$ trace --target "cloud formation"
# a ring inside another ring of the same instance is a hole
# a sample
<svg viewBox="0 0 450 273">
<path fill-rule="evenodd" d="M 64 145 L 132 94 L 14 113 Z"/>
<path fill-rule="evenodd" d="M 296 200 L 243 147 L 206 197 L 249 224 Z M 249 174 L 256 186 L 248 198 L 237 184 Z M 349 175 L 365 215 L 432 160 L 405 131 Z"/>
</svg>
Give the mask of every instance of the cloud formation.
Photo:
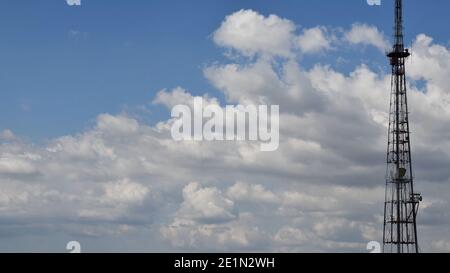
<svg viewBox="0 0 450 273">
<path fill-rule="evenodd" d="M 286 57 L 291 54 L 292 41 L 292 37 L 296 28 L 294 24 L 289 20 L 281 18 L 275 15 L 270 15 L 266 17 L 252 10 L 241 10 L 226 17 L 226 18 L 218 30 L 216 30 L 213 37 L 216 44 L 225 47 L 229 47 L 237 50 L 244 55 L 267 54 L 276 55 Z"/>
<path fill-rule="evenodd" d="M 377 48 L 381 51 L 384 52 L 389 49 L 390 44 L 385 38 L 383 33 L 379 31 L 376 27 L 367 25 L 368 24 L 355 23 L 349 31 L 344 34 L 344 39 L 351 44 L 358 45 L 369 45 L 373 46 Z"/>
<path fill-rule="evenodd" d="M 320 26 L 299 33 L 292 21 L 274 15 L 266 16 L 250 10 L 242 10 L 228 16 L 213 36 L 218 46 L 231 48 L 246 59 L 242 62 L 208 65 L 203 71 L 207 80 L 224 95 L 227 103 L 260 103 L 280 105 L 280 149 L 271 153 L 260 152 L 259 146 L 249 142 L 174 142 L 170 135 L 171 118 L 152 126 L 126 114 L 100 114 L 93 126 L 78 134 L 59 137 L 43 145 L 28 143 L 7 129 L 0 134 L 0 249 L 19 236 L 56 237 L 58 233 L 96 244 L 84 250 L 120 250 L 132 241 L 130 248 L 148 251 L 307 251 L 311 252 L 338 251 L 365 251 L 366 242 L 381 239 L 382 209 L 384 198 L 384 162 L 390 75 L 372 70 L 368 64 L 360 64 L 349 74 L 342 73 L 328 64 L 317 64 L 307 69 L 293 56 L 297 47 L 308 54 L 315 47 L 308 44 L 317 40 L 323 49 L 334 47 L 329 31 Z M 443 125 L 450 122 L 449 99 L 450 53 L 446 47 L 433 42 L 432 38 L 422 34 L 415 39 L 408 83 L 412 114 L 414 158 L 418 189 L 426 196 L 419 217 L 423 251 L 447 251 L 450 243 L 448 230 L 450 142 L 450 128 Z M 180 103 L 190 105 L 195 96 L 187 90 L 179 87 L 160 91 L 152 102 L 169 108 Z M 361 44 L 359 25 L 354 25 L 347 36 L 350 43 Z M 371 44 L 381 49 L 384 45 L 377 29 L 370 28 Z M 220 104 L 220 100 L 207 94 L 202 97 L 208 103 Z M 419 80 L 427 83 L 422 87 L 416 86 Z M 266 55 L 283 57 L 279 61 Z M 311 37 L 300 42 L 298 37 Z M 267 40 L 268 32 L 274 34 Z"/>
<path fill-rule="evenodd" d="M 328 36 L 326 27 L 315 27 L 308 29 L 304 30 L 302 35 L 299 36 L 297 41 L 298 45 L 302 52 L 307 53 L 315 53 L 322 52 L 331 48 L 332 38 Z"/>
<path fill-rule="evenodd" d="M 279 57 L 292 58 L 300 54 L 317 54 L 332 49 L 334 45 L 344 42 L 354 45 L 362 44 L 368 46 L 373 46 L 383 51 L 389 48 L 389 43 L 386 39 L 383 33 L 379 31 L 376 27 L 365 24 L 356 23 L 348 30 L 340 30 L 323 26 L 318 26 L 310 28 L 301 28 L 291 21 L 273 14 L 266 16 L 252 10 L 240 10 L 226 17 L 219 28 L 214 32 L 213 37 L 214 42 L 219 46 L 237 51 L 241 55 L 251 57 L 256 55 L 266 57 Z"/>
</svg>

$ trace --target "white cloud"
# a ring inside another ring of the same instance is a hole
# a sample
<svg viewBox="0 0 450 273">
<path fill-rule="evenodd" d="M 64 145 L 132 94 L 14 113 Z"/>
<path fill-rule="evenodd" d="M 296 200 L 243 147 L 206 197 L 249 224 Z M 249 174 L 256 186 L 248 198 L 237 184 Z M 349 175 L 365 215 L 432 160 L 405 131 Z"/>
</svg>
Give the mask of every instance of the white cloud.
<svg viewBox="0 0 450 273">
<path fill-rule="evenodd" d="M 352 25 L 352 27 L 349 31 L 345 33 L 344 38 L 348 43 L 356 45 L 370 45 L 375 47 L 379 49 L 380 51 L 385 52 L 389 47 L 389 43 L 384 36 L 384 34 L 378 30 L 375 26 L 370 26 L 366 24 L 357 23 Z"/>
<path fill-rule="evenodd" d="M 242 214 L 238 220 L 220 225 L 214 224 L 204 224 L 198 225 L 188 221 L 176 219 L 171 225 L 162 227 L 160 231 L 164 238 L 172 244 L 180 249 L 201 249 L 215 251 L 223 251 L 231 249 L 241 249 L 248 250 L 265 249 L 270 241 L 269 237 L 258 227 L 253 225 L 253 216 L 250 214 Z"/>
<path fill-rule="evenodd" d="M 128 118 L 124 116 L 114 116 L 107 114 L 101 114 L 97 119 L 97 125 L 100 130 L 106 133 L 115 134 L 125 135 L 135 133 L 138 129 L 138 124 L 136 120 Z"/>
<path fill-rule="evenodd" d="M 204 72 L 206 77 L 219 89 L 223 90 L 229 101 L 245 104 L 251 103 L 262 104 L 269 100 L 268 96 L 277 96 L 277 91 L 285 89 L 283 81 L 282 83 L 270 63 L 265 61 L 258 61 L 257 63 L 248 65 L 242 65 L 232 64 L 221 66 L 211 66 L 206 68 Z"/>
<path fill-rule="evenodd" d="M 334 44 L 337 44 L 342 41 L 355 45 L 360 45 L 373 46 L 384 52 L 389 49 L 390 44 L 383 33 L 377 27 L 359 23 L 353 24 L 350 30 L 338 35 L 337 31 L 323 26 L 302 29 L 300 34 L 296 34 L 300 29 L 290 20 L 273 15 L 265 16 L 252 10 L 241 10 L 226 17 L 219 29 L 214 32 L 213 39 L 216 44 L 223 47 L 233 49 L 245 56 L 278 56 L 291 58 L 299 54 L 314 54 L 323 52 L 332 49 Z"/>
<path fill-rule="evenodd" d="M 306 54 L 322 52 L 331 48 L 333 38 L 328 32 L 326 27 L 315 27 L 308 29 L 304 29 L 301 35 L 297 35 L 297 27 L 292 21 L 273 15 L 265 16 L 252 10 L 241 10 L 226 17 L 220 28 L 215 31 L 213 38 L 215 43 L 220 46 L 233 49 L 245 56 L 253 56 L 257 54 L 261 55 L 265 57 L 270 56 L 294 57 L 297 49 Z"/>
<path fill-rule="evenodd" d="M 153 101 L 154 104 L 161 104 L 165 106 L 170 109 L 171 108 L 177 105 L 184 104 L 193 100 L 193 96 L 184 89 L 180 87 L 178 87 L 169 92 L 166 90 L 160 90 Z"/>
<path fill-rule="evenodd" d="M 4 140 L 15 140 L 16 138 L 15 134 L 10 130 L 8 129 L 6 129 L 0 132 L 0 138 Z"/>
<path fill-rule="evenodd" d="M 260 185 L 249 184 L 241 182 L 237 182 L 231 187 L 227 190 L 227 194 L 230 198 L 234 200 L 255 202 L 256 203 L 260 202 L 261 203 L 273 203 L 278 202 L 277 196 L 273 193 L 265 189 L 264 186 Z"/>
<path fill-rule="evenodd" d="M 433 39 L 425 34 L 419 34 L 413 44 L 411 60 L 408 64 L 408 75 L 414 79 L 425 79 L 432 85 L 434 85 L 442 91 L 439 95 L 442 95 L 450 93 L 447 87 L 448 79 L 450 76 L 450 51 L 444 46 L 433 43 Z M 437 89 L 431 88 L 433 92 L 437 92 Z"/>
<path fill-rule="evenodd" d="M 306 244 L 311 240 L 310 236 L 303 231 L 297 228 L 287 227 L 283 227 L 276 233 L 274 239 L 278 244 L 290 246 L 295 245 L 300 245 Z"/>
<path fill-rule="evenodd" d="M 240 52 L 245 55 L 249 56 L 257 54 L 266 54 L 287 57 L 291 56 L 291 48 L 293 44 L 293 37 L 296 27 L 291 21 L 279 17 L 275 15 L 264 16 L 252 10 L 241 10 L 226 17 L 220 28 L 216 30 L 213 37 L 216 44 L 223 47 L 232 48 Z"/>
<path fill-rule="evenodd" d="M 17 158 L 14 156 L 3 155 L 0 159 L 0 174 L 26 174 L 24 175 L 36 173 L 37 171 L 36 169 L 31 162 L 27 162 L 29 161 L 23 159 Z"/>
<path fill-rule="evenodd" d="M 141 184 L 132 182 L 127 179 L 120 180 L 122 181 L 108 183 L 104 185 L 105 191 L 104 201 L 112 204 L 116 203 L 120 203 L 131 204 L 136 203 L 138 204 L 143 202 L 149 191 L 149 189 Z"/>
<path fill-rule="evenodd" d="M 290 56 L 295 40 L 293 23 L 275 16 L 264 17 L 252 11 L 241 11 L 227 18 L 222 25 L 218 43 L 257 58 L 238 63 L 216 64 L 205 68 L 205 76 L 225 97 L 226 102 L 279 104 L 281 112 L 281 129 L 280 149 L 272 153 L 261 153 L 258 145 L 246 142 L 174 142 L 170 136 L 170 118 L 152 127 L 124 114 L 101 114 L 93 126 L 77 134 L 59 137 L 41 145 L 34 145 L 18 138 L 10 131 L 2 131 L 0 142 L 0 227 L 3 231 L 41 236 L 53 236 L 56 232 L 71 235 L 100 237 L 107 241 L 112 238 L 121 238 L 146 250 L 164 250 L 275 251 L 365 251 L 365 242 L 379 239 L 382 220 L 384 165 L 389 86 L 389 75 L 373 71 L 368 65 L 359 65 L 350 73 L 343 73 L 326 64 L 318 64 L 306 70 L 296 59 L 269 60 L 262 55 Z M 440 240 L 449 236 L 448 193 L 450 154 L 450 129 L 444 125 L 450 122 L 448 91 L 449 51 L 425 35 L 419 35 L 414 43 L 412 63 L 407 65 L 411 78 L 409 93 L 417 183 L 417 187 L 428 200 L 419 215 L 421 241 L 436 242 L 424 245 L 423 250 L 448 249 L 447 243 Z M 178 103 L 189 104 L 195 96 L 182 87 L 159 92 L 153 102 L 169 108 Z M 384 43 L 378 31 L 370 27 L 369 36 L 378 37 L 365 40 L 349 35 L 354 43 L 368 41 L 378 47 Z M 277 42 L 265 41 L 255 26 L 274 33 Z M 414 84 L 418 78 L 426 81 L 425 90 L 419 90 Z M 218 103 L 218 99 L 205 95 L 209 103 Z M 10 240 L 0 234 L 0 241 Z M 118 252 L 125 244 L 118 244 Z"/>
<path fill-rule="evenodd" d="M 164 89 L 159 91 L 153 101 L 153 104 L 158 104 L 163 105 L 169 109 L 170 109 L 177 105 L 187 105 L 193 107 L 194 96 L 186 90 L 181 87 L 177 87 L 172 90 L 168 90 Z M 212 104 L 219 105 L 218 99 L 214 98 L 210 98 L 207 93 L 202 97 L 203 101 L 203 105 L 206 106 Z"/>
<path fill-rule="evenodd" d="M 213 37 L 214 42 L 219 46 L 234 50 L 239 54 L 249 57 L 258 56 L 268 57 L 277 56 L 292 58 L 301 54 L 317 54 L 334 48 L 334 46 L 344 42 L 354 45 L 359 45 L 374 46 L 384 53 L 389 48 L 390 44 L 383 33 L 376 27 L 361 23 L 356 23 L 352 25 L 351 29 L 342 33 L 334 29 L 322 26 L 300 29 L 290 20 L 273 15 L 265 16 L 253 10 L 240 10 L 226 17 L 219 28 L 214 32 Z"/>
<path fill-rule="evenodd" d="M 197 183 L 189 183 L 183 190 L 183 198 L 184 200 L 178 213 L 178 217 L 183 218 L 191 219 L 202 222 L 219 222 L 233 220 L 236 216 L 234 211 L 234 202 L 224 197 L 220 190 L 216 188 L 203 188 Z"/>
<path fill-rule="evenodd" d="M 279 152 L 268 155 L 259 153 L 250 145 L 208 144 L 180 147 L 176 146 L 170 151 L 178 151 L 178 157 L 172 159 L 185 168 L 192 170 L 192 164 L 186 165 L 177 160 L 188 160 L 193 157 L 202 162 L 202 180 L 217 181 L 218 175 L 224 181 L 250 181 L 250 183 L 238 182 L 226 189 L 206 188 L 217 194 L 216 200 L 228 199 L 234 201 L 233 209 L 221 202 L 222 211 L 239 217 L 229 217 L 225 224 L 210 224 L 190 222 L 170 230 L 195 243 L 183 243 L 184 246 L 195 246 L 199 248 L 214 244 L 220 248 L 236 248 L 261 247 L 261 241 L 283 250 L 360 250 L 365 248 L 365 241 L 380 239 L 379 231 L 381 210 L 377 205 L 383 203 L 383 181 L 384 166 L 381 162 L 384 154 L 385 138 L 390 77 L 371 70 L 362 64 L 347 76 L 325 65 L 317 65 L 306 71 L 296 62 L 286 61 L 281 64 L 282 69 L 278 70 L 265 60 L 259 59 L 253 63 L 241 64 L 217 65 L 206 68 L 205 75 L 220 90 L 226 95 L 228 101 L 243 103 L 250 102 L 278 103 L 282 106 L 282 131 L 283 139 Z M 447 83 L 442 80 L 448 71 L 444 69 L 443 74 L 418 70 L 422 61 L 417 61 L 417 67 L 411 65 L 412 77 L 424 77 L 428 83 L 440 83 L 428 86 L 428 93 L 419 92 L 413 85 L 410 90 L 411 108 L 413 112 L 412 121 L 416 132 L 414 141 L 421 158 L 438 158 L 448 163 L 450 158 L 446 153 L 437 154 L 427 151 L 449 146 L 448 140 L 440 138 L 432 145 L 426 140 L 433 137 L 435 131 L 439 130 L 441 136 L 450 133 L 439 124 L 450 121 L 448 101 L 444 100 Z M 416 58 L 429 62 L 432 67 L 446 68 L 448 50 L 419 35 L 414 46 Z M 425 164 L 419 161 L 416 170 L 423 177 L 433 177 L 436 172 L 440 173 L 435 182 L 448 181 L 449 173 L 438 164 Z M 270 234 L 277 227 L 263 220 L 267 215 L 268 206 L 258 210 L 262 202 L 275 205 L 269 215 L 279 223 L 279 232 Z M 295 246 L 282 240 L 283 234 L 291 232 L 298 242 Z M 442 185 L 443 189 L 429 194 L 433 196 L 442 194 L 448 186 Z M 434 203 L 423 213 L 430 214 L 438 204 Z M 304 243 L 304 238 L 310 238 L 318 244 Z M 423 191 L 427 182 L 419 182 L 418 188 Z M 223 243 L 224 237 L 234 243 L 227 246 Z M 270 226 L 270 230 L 262 228 L 258 230 L 248 228 Z M 276 192 L 268 190 L 264 185 L 277 188 Z M 180 217 L 176 217 L 174 223 L 181 223 Z M 196 177 L 194 171 L 186 173 L 192 176 Z M 197 185 L 195 193 L 203 188 Z M 431 232 L 423 235 L 432 238 Z M 435 228 L 445 230 L 445 225 Z M 437 213 L 441 219 L 447 217 Z M 204 167 L 206 161 L 209 172 Z"/>
<path fill-rule="evenodd" d="M 325 27 L 316 27 L 312 28 L 303 30 L 303 34 L 299 36 L 297 41 L 298 45 L 302 52 L 307 53 L 315 53 L 322 52 L 331 48 L 331 38 L 327 36 L 327 31 Z"/>
</svg>

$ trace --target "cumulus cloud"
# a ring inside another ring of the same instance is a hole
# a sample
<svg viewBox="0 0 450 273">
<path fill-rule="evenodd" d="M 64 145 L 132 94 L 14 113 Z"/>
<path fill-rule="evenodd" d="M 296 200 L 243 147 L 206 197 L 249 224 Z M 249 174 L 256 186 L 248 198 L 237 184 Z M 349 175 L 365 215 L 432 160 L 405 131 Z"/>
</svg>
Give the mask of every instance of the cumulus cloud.
<svg viewBox="0 0 450 273">
<path fill-rule="evenodd" d="M 328 35 L 325 27 L 315 27 L 308 29 L 304 30 L 303 34 L 299 36 L 297 42 L 302 52 L 307 53 L 315 53 L 330 49 L 331 47 L 331 39 Z"/>
<path fill-rule="evenodd" d="M 288 58 L 292 58 L 299 54 L 316 54 L 332 49 L 334 44 L 345 42 L 354 45 L 359 45 L 374 46 L 383 52 L 389 49 L 390 44 L 383 33 L 376 27 L 361 23 L 354 23 L 349 30 L 342 32 L 335 29 L 323 26 L 318 26 L 310 28 L 299 28 L 292 21 L 273 14 L 266 16 L 252 10 L 240 10 L 226 17 L 219 28 L 213 33 L 213 39 L 216 44 L 222 47 L 232 49 L 245 56 L 253 56 L 257 55 L 266 57 L 271 56 L 279 56 Z"/>
<path fill-rule="evenodd" d="M 189 183 L 183 190 L 183 198 L 184 200 L 178 213 L 179 218 L 187 218 L 202 222 L 217 222 L 228 221 L 236 217 L 233 211 L 234 207 L 234 202 L 224 197 L 220 190 L 216 188 L 203 188 L 197 183 Z"/>
<path fill-rule="evenodd" d="M 220 28 L 215 31 L 213 38 L 216 44 L 234 49 L 245 55 L 264 54 L 278 55 L 285 57 L 290 56 L 294 32 L 296 28 L 294 24 L 289 20 L 281 18 L 275 15 L 270 15 L 266 17 L 252 10 L 241 10 L 226 17 Z"/>
<path fill-rule="evenodd" d="M 382 52 L 386 51 L 389 47 L 389 43 L 384 36 L 385 35 L 376 28 L 376 27 L 365 24 L 357 23 L 352 25 L 352 27 L 349 31 L 345 33 L 344 38 L 348 43 L 356 45 L 369 45 L 373 46 L 377 48 Z"/>
<path fill-rule="evenodd" d="M 35 167 L 26 160 L 25 160 L 18 158 L 12 158 L 5 155 L 0 159 L 0 173 L 3 174 L 32 174 L 36 172 L 37 171 Z"/>
<path fill-rule="evenodd" d="M 417 36 L 412 48 L 413 55 L 410 64 L 408 68 L 409 76 L 416 80 L 424 79 L 432 85 L 444 92 L 438 95 L 443 95 L 448 92 L 447 86 L 450 75 L 450 53 L 446 47 L 438 44 L 433 43 L 433 39 L 425 34 L 422 34 Z M 438 92 L 434 88 L 429 91 Z"/>
<path fill-rule="evenodd" d="M 121 116 L 113 116 L 106 114 L 101 114 L 97 119 L 97 127 L 102 131 L 106 133 L 121 135 L 125 135 L 135 133 L 138 129 L 138 124 L 136 120 Z"/>
<path fill-rule="evenodd" d="M 194 96 L 182 87 L 177 87 L 172 90 L 163 89 L 159 91 L 153 101 L 153 104 L 157 104 L 162 105 L 170 109 L 177 105 L 188 105 L 189 107 L 193 107 Z M 214 104 L 215 106 L 220 104 L 217 98 L 212 98 L 207 94 L 202 96 L 204 106 L 210 105 Z"/>
<path fill-rule="evenodd" d="M 204 224 L 198 225 L 188 221 L 177 219 L 170 225 L 162 227 L 160 231 L 164 238 L 177 248 L 189 250 L 196 249 L 201 249 L 213 251 L 223 251 L 231 249 L 237 249 L 251 251 L 266 249 L 270 241 L 270 236 L 263 231 L 258 226 L 254 225 L 254 217 L 250 214 L 241 214 L 238 220 L 219 225 L 217 224 Z"/>
<path fill-rule="evenodd" d="M 40 145 L 29 143 L 6 129 L 0 135 L 0 242 L 9 242 L 11 235 L 29 234 L 46 238 L 60 234 L 90 239 L 99 238 L 97 247 L 111 248 L 107 241 L 123 239 L 116 251 L 133 241 L 132 249 L 182 251 L 365 251 L 365 242 L 381 239 L 385 145 L 390 77 L 363 64 L 357 65 L 351 73 L 343 73 L 326 64 L 317 64 L 308 69 L 290 55 L 299 44 L 299 37 L 329 35 L 321 26 L 297 35 L 293 22 L 274 15 L 264 16 L 253 11 L 243 10 L 228 16 L 214 35 L 214 41 L 219 45 L 236 50 L 241 56 L 254 56 L 240 63 L 216 64 L 205 67 L 204 75 L 216 89 L 223 93 L 227 103 L 259 103 L 280 105 L 280 149 L 270 153 L 261 152 L 258 145 L 248 142 L 174 142 L 170 135 L 170 118 L 151 126 L 126 114 L 100 114 L 93 126 L 77 134 L 58 137 Z M 424 251 L 448 250 L 448 242 L 442 239 L 449 236 L 448 193 L 450 153 L 450 130 L 444 125 L 450 121 L 447 77 L 450 73 L 449 50 L 425 35 L 418 35 L 413 46 L 413 62 L 407 66 L 411 76 L 408 80 L 417 186 L 426 199 L 419 214 L 420 234 Z M 188 90 L 180 88 L 160 90 L 152 102 L 170 108 L 179 103 L 190 105 L 194 97 Z M 370 43 L 380 48 L 385 45 L 379 31 L 367 26 L 356 25 L 354 34 L 347 34 L 351 43 L 363 43 L 361 29 L 369 28 Z M 206 94 L 204 98 L 209 103 L 220 105 L 219 100 Z M 270 59 L 267 55 L 287 57 L 280 60 Z M 416 86 L 417 79 L 427 83 L 421 88 Z M 303 52 L 315 47 L 304 44 Z M 333 45 L 322 42 L 323 49 Z"/>
<path fill-rule="evenodd" d="M 141 203 L 145 198 L 148 193 L 149 189 L 143 185 L 129 181 L 128 178 L 120 181 L 112 183 L 108 183 L 104 185 L 105 191 L 105 196 L 104 194 L 105 201 L 112 204 L 117 203 Z"/>
<path fill-rule="evenodd" d="M 8 129 L 4 129 L 6 130 L 1 131 L 0 136 L 1 139 L 6 140 L 12 140 L 16 139 L 16 137 L 14 133 L 10 130 Z"/>
<path fill-rule="evenodd" d="M 274 203 L 278 201 L 278 199 L 276 195 L 270 191 L 266 190 L 263 185 L 255 185 L 239 182 L 237 182 L 231 187 L 227 190 L 227 195 L 234 200 L 244 201 L 248 201 L 256 203 L 260 202 L 263 203 Z"/>
<path fill-rule="evenodd" d="M 266 57 L 271 56 L 292 57 L 299 53 L 307 54 L 312 53 L 318 53 L 330 49 L 333 38 L 328 32 L 327 28 L 322 26 L 308 29 L 303 29 L 301 34 L 298 34 L 299 30 L 297 26 L 290 20 L 273 15 L 265 16 L 253 10 L 240 10 L 226 17 L 219 28 L 214 33 L 213 38 L 215 43 L 222 47 L 233 49 L 246 56 L 262 55 Z M 296 52 L 299 48 L 300 52 Z"/>
</svg>

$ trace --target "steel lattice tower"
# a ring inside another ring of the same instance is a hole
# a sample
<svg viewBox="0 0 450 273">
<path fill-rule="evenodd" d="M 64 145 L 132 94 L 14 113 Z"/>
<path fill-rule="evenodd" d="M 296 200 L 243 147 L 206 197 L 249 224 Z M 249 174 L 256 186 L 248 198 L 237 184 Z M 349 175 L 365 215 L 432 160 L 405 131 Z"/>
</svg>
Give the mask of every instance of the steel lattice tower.
<svg viewBox="0 0 450 273">
<path fill-rule="evenodd" d="M 395 0 L 395 26 L 394 45 L 391 52 L 387 54 L 392 68 L 391 93 L 387 158 L 386 186 L 384 216 L 383 249 L 385 253 L 419 253 L 417 234 L 416 216 L 418 211 L 419 203 L 422 199 L 420 195 L 414 192 L 413 179 L 413 174 L 411 160 L 411 148 L 407 98 L 407 94 L 405 70 L 405 61 L 410 55 L 409 50 L 404 47 L 403 35 L 402 0 Z"/>
</svg>

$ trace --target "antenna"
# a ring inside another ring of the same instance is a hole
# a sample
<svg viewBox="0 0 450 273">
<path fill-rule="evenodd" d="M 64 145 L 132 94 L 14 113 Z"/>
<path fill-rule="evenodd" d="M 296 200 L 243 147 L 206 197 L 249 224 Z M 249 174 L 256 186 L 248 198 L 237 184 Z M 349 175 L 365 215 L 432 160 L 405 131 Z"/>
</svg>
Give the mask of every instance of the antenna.
<svg viewBox="0 0 450 273">
<path fill-rule="evenodd" d="M 389 125 L 387 157 L 386 187 L 384 211 L 383 248 L 383 252 L 404 253 L 418 253 L 419 249 L 417 237 L 417 230 L 416 217 L 418 212 L 419 204 L 422 200 L 421 195 L 414 192 L 410 132 L 408 112 L 405 61 L 411 55 L 408 49 L 404 47 L 403 26 L 403 5 L 402 0 L 395 0 L 395 13 L 394 44 L 391 52 L 387 54 L 392 68 L 391 85 L 391 94 L 389 118 Z"/>
</svg>

